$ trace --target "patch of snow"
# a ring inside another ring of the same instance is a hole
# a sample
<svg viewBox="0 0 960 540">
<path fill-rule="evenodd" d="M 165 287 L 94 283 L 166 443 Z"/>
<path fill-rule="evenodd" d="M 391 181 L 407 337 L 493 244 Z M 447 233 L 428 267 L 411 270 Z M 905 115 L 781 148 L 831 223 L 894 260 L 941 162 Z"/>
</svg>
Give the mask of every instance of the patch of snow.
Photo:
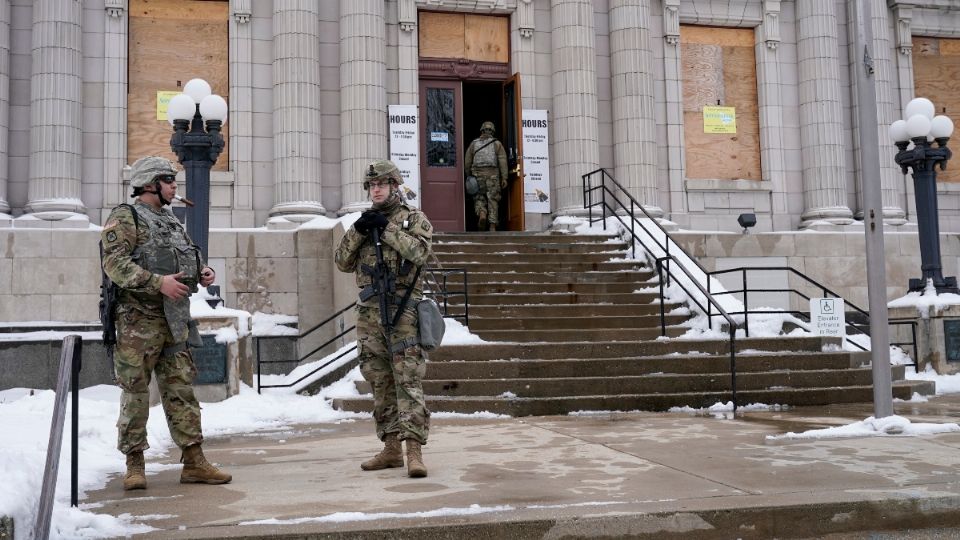
<svg viewBox="0 0 960 540">
<path fill-rule="evenodd" d="M 909 419 L 895 415 L 877 419 L 871 416 L 865 420 L 842 426 L 810 430 L 800 433 L 789 432 L 781 435 L 766 435 L 767 440 L 824 439 L 850 437 L 879 436 L 918 436 L 952 432 L 960 432 L 960 425 L 953 423 L 936 424 L 932 423 L 913 423 Z"/>
</svg>

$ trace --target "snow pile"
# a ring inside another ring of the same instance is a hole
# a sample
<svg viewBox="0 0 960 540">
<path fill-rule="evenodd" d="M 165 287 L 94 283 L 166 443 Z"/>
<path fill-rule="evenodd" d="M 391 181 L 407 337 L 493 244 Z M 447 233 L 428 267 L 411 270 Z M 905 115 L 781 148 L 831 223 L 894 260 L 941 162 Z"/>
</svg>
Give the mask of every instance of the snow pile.
<svg viewBox="0 0 960 540">
<path fill-rule="evenodd" d="M 800 433 L 789 432 L 781 435 L 767 435 L 767 440 L 823 439 L 851 437 L 878 436 L 915 436 L 954 432 L 960 432 L 960 425 L 953 423 L 936 424 L 932 423 L 913 423 L 908 419 L 895 415 L 879 419 L 869 417 L 862 421 L 842 426 L 810 430 Z"/>
<path fill-rule="evenodd" d="M 252 328 L 251 333 L 255 336 L 294 336 L 298 335 L 298 329 L 287 325 L 298 323 L 298 317 L 294 316 L 277 314 L 266 314 L 258 311 L 253 314 L 252 319 Z"/>
<path fill-rule="evenodd" d="M 928 280 L 925 290 L 922 293 L 918 292 L 910 292 L 904 296 L 888 302 L 888 308 L 913 307 L 917 309 L 920 317 L 927 318 L 953 305 L 960 305 L 960 295 L 950 293 L 938 294 L 931 280 Z"/>
<path fill-rule="evenodd" d="M 960 393 L 960 373 L 951 375 L 941 375 L 936 372 L 931 365 L 927 365 L 926 370 L 918 373 L 914 370 L 912 366 L 906 368 L 905 378 L 909 380 L 921 380 L 934 381 L 936 386 L 936 394 L 939 395 L 945 394 Z"/>
</svg>

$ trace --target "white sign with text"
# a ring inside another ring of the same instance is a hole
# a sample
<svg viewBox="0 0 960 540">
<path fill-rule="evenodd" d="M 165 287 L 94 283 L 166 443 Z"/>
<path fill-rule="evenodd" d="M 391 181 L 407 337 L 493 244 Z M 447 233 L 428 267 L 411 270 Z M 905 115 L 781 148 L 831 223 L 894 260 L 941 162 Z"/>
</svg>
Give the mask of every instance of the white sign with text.
<svg viewBox="0 0 960 540">
<path fill-rule="evenodd" d="M 812 298 L 810 301 L 810 318 L 814 333 L 821 336 L 845 337 L 845 321 L 844 302 L 842 298 Z"/>
<path fill-rule="evenodd" d="M 524 109 L 522 115 L 523 156 L 524 182 L 524 212 L 529 213 L 550 213 L 551 209 L 550 198 L 550 176 L 549 156 L 548 111 Z"/>
<path fill-rule="evenodd" d="M 419 140 L 418 135 L 418 109 L 416 105 L 388 105 L 390 152 L 390 158 L 397 166 L 404 180 L 402 188 L 409 204 L 420 208 Z"/>
</svg>

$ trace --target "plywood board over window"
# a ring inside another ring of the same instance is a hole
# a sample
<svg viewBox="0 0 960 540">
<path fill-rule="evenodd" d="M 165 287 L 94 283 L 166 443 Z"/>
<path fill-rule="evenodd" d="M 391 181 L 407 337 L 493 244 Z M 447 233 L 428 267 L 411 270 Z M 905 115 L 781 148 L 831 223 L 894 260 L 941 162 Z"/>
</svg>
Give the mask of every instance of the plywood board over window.
<svg viewBox="0 0 960 540">
<path fill-rule="evenodd" d="M 466 59 L 481 62 L 490 62 L 507 63 L 509 59 L 509 21 L 508 17 L 457 13 L 420 12 L 419 17 L 419 53 L 421 57 L 436 58 Z"/>
<path fill-rule="evenodd" d="M 761 180 L 759 114 L 753 29 L 707 27 L 684 25 L 681 29 L 681 48 L 685 151 L 686 155 L 686 177 L 690 179 L 740 179 Z M 736 117 L 736 134 L 704 133 L 703 106 L 735 107 Z"/>
<path fill-rule="evenodd" d="M 229 102 L 228 61 L 228 0 L 131 0 L 129 9 L 128 108 L 128 163 L 133 162 L 144 155 L 160 155 L 176 161 L 169 145 L 172 130 L 167 120 L 157 120 L 157 91 L 179 91 L 186 82 L 193 78 L 203 78 L 211 85 L 213 92 L 222 96 Z M 213 170 L 228 170 L 229 158 L 226 145 Z M 227 143 L 229 124 L 224 126 L 223 137 Z"/>
<path fill-rule="evenodd" d="M 937 108 L 937 114 L 945 114 L 960 126 L 960 39 L 913 37 L 913 55 L 915 95 L 931 99 Z M 937 181 L 960 182 L 960 169 L 953 163 L 949 163 L 946 171 L 937 170 Z"/>
</svg>

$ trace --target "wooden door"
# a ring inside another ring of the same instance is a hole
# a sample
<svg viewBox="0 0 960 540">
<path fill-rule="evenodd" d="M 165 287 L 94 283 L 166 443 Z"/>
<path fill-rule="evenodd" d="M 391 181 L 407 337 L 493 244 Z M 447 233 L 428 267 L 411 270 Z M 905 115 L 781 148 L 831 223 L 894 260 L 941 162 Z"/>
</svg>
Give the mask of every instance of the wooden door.
<svg viewBox="0 0 960 540">
<path fill-rule="evenodd" d="M 457 81 L 420 80 L 420 107 L 423 129 L 421 140 L 421 207 L 431 222 L 435 230 L 443 232 L 458 232 L 464 230 L 464 201 L 461 122 L 461 83 Z"/>
<path fill-rule="evenodd" d="M 509 177 L 507 191 L 504 195 L 507 203 L 508 230 L 519 231 L 524 230 L 524 197 L 522 147 L 522 127 L 520 74 L 516 73 L 502 83 L 503 105 L 503 143 L 507 153 L 509 172 Z"/>
</svg>

